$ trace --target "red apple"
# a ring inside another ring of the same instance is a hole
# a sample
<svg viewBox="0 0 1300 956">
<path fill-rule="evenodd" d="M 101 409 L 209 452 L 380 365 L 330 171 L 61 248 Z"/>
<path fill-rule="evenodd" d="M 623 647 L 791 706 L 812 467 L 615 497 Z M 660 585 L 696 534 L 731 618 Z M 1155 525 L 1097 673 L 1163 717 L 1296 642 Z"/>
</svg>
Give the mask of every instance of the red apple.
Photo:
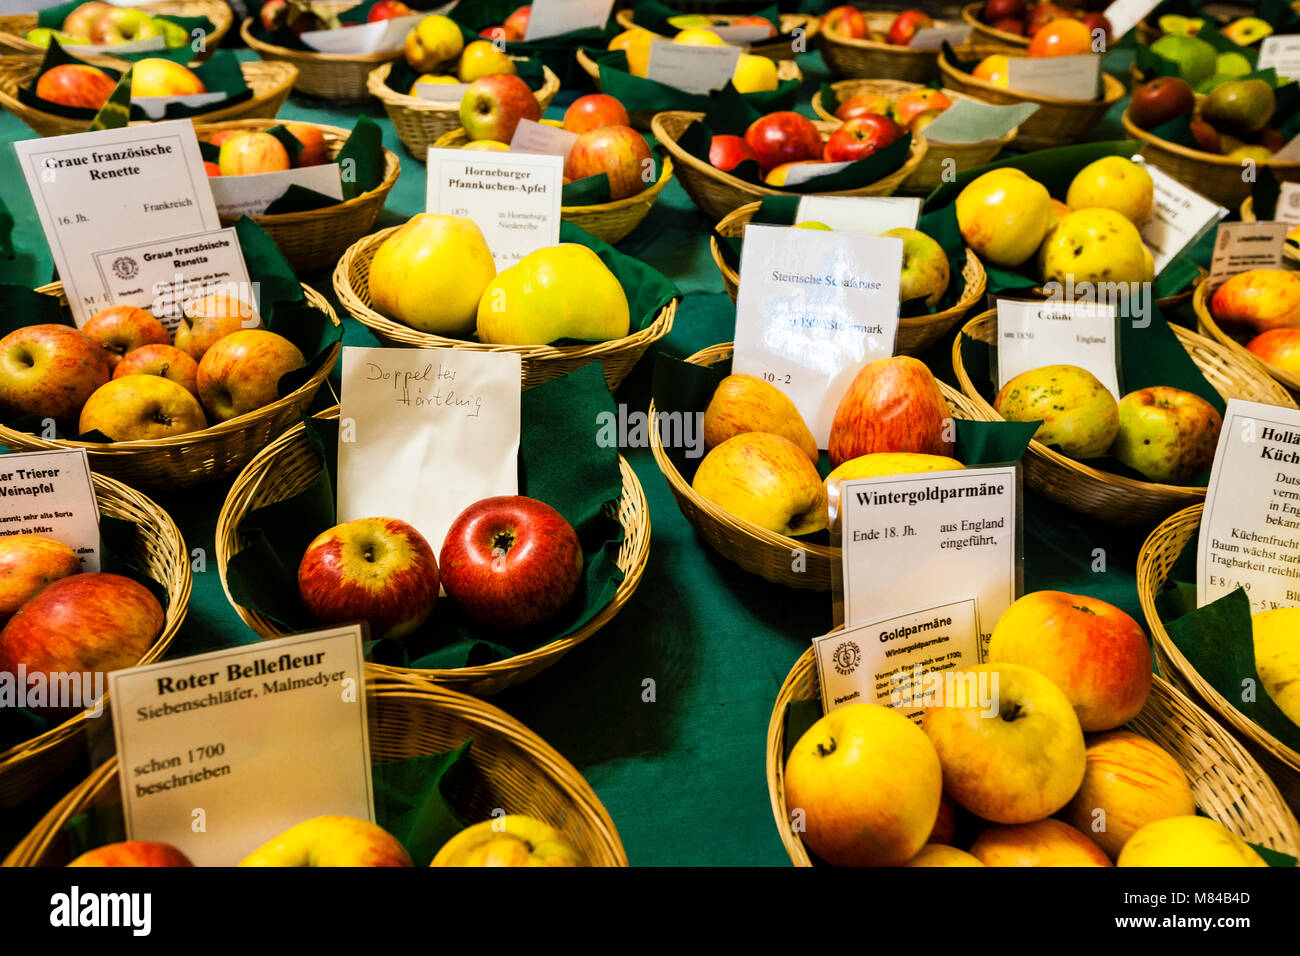
<svg viewBox="0 0 1300 956">
<path fill-rule="evenodd" d="M 228 139 L 222 144 L 218 159 L 218 165 L 222 175 L 245 175 L 287 170 L 292 166 L 289 154 L 278 138 L 268 132 L 253 132 Z"/>
<path fill-rule="evenodd" d="M 1199 149 L 1203 151 L 1215 154 L 1221 154 L 1223 150 L 1220 134 L 1208 123 L 1198 120 L 1192 120 L 1189 124 L 1189 129 Z"/>
<path fill-rule="evenodd" d="M 329 150 L 320 127 L 307 123 L 290 122 L 284 124 L 286 129 L 302 146 L 295 163 L 299 167 L 321 165 L 330 162 Z"/>
<path fill-rule="evenodd" d="M 93 1 L 80 4 L 65 17 L 61 27 L 62 32 L 81 39 L 89 40 L 95 23 L 101 15 L 111 10 L 112 5 L 101 0 L 91 0 Z"/>
<path fill-rule="evenodd" d="M 199 397 L 210 418 L 215 422 L 225 421 L 264 407 L 280 398 L 278 383 L 281 376 L 304 366 L 306 362 L 300 350 L 286 338 L 264 329 L 241 329 L 220 338 L 205 351 L 198 364 L 197 381 Z"/>
<path fill-rule="evenodd" d="M 570 132 L 580 134 L 605 126 L 630 126 L 630 121 L 627 111 L 617 99 L 606 94 L 595 93 L 582 96 L 575 100 L 566 111 L 564 117 L 564 129 Z"/>
<path fill-rule="evenodd" d="M 753 122 L 745 132 L 744 139 L 756 155 L 764 173 L 783 164 L 808 160 L 821 160 L 823 151 L 823 143 L 820 133 L 811 120 L 793 111 L 779 111 L 764 116 Z"/>
<path fill-rule="evenodd" d="M 372 6 L 366 21 L 370 23 L 412 15 L 413 11 L 404 3 L 399 0 L 379 0 Z"/>
<path fill-rule="evenodd" d="M 220 168 L 217 163 L 205 160 L 203 164 L 205 173 L 209 177 L 216 177 L 221 175 Z"/>
<path fill-rule="evenodd" d="M 52 582 L 82 571 L 80 559 L 70 547 L 49 537 L 33 534 L 16 534 L 0 537 L 0 626 L 24 604 Z"/>
<path fill-rule="evenodd" d="M 1258 333 L 1280 328 L 1300 328 L 1300 276 L 1285 269 L 1252 269 L 1230 277 L 1213 294 L 1210 300 L 1211 314 L 1219 321 L 1225 321 L 1249 327 Z"/>
<path fill-rule="evenodd" d="M 1091 12 L 1083 15 L 1081 19 L 1083 24 L 1088 30 L 1090 34 L 1094 34 L 1098 30 L 1103 31 L 1106 49 L 1109 48 L 1114 39 L 1113 28 L 1108 18 L 1102 12 Z"/>
<path fill-rule="evenodd" d="M 146 310 L 127 305 L 107 307 L 92 316 L 81 329 L 82 333 L 107 351 L 111 368 L 115 368 L 126 353 L 149 344 L 170 344 L 171 336 L 161 322 Z"/>
<path fill-rule="evenodd" d="M 515 43 L 521 42 L 523 36 L 503 25 L 494 25 L 482 28 L 478 32 L 478 36 L 484 39 L 502 43 Z"/>
<path fill-rule="evenodd" d="M 757 163 L 757 156 L 744 139 L 738 136 L 726 134 L 712 136 L 709 154 L 709 161 L 714 167 L 726 172 L 733 170 L 740 162 L 747 160 L 753 160 Z"/>
<path fill-rule="evenodd" d="M 846 121 L 855 117 L 868 114 L 881 115 L 886 115 L 890 112 L 891 106 L 890 99 L 882 94 L 874 93 L 864 93 L 854 95 L 840 103 L 834 114 L 837 119 Z"/>
<path fill-rule="evenodd" d="M 993 29 L 1018 36 L 1025 36 L 1025 26 L 1024 22 L 1021 18 L 1013 17 L 1008 17 L 996 21 L 991 24 Z"/>
<path fill-rule="evenodd" d="M 898 98 L 893 107 L 893 117 L 902 127 L 909 127 L 917 116 L 928 111 L 942 111 L 952 106 L 952 101 L 940 90 L 929 88 L 923 88 L 910 91 Z"/>
<path fill-rule="evenodd" d="M 824 15 L 821 24 L 823 31 L 845 37 L 857 39 L 866 39 L 869 33 L 864 16 L 857 8 L 847 5 L 842 5 L 833 8 Z"/>
<path fill-rule="evenodd" d="M 985 4 L 981 13 L 981 18 L 985 23 L 992 24 L 999 20 L 1010 18 L 1022 19 L 1026 11 L 1026 0 L 989 0 Z"/>
<path fill-rule="evenodd" d="M 912 9 L 901 13 L 893 20 L 887 35 L 887 42 L 894 45 L 905 46 L 909 45 L 913 37 L 918 29 L 933 27 L 934 23 L 933 19 L 923 11 Z"/>
<path fill-rule="evenodd" d="M 1192 113 L 1195 99 L 1194 92 L 1189 84 L 1181 78 L 1165 76 L 1141 84 L 1134 89 L 1129 108 L 1129 115 L 1134 124 L 1143 129 L 1149 129 L 1184 115 Z"/>
<path fill-rule="evenodd" d="M 583 134 L 574 142 L 566 163 L 565 174 L 573 181 L 603 172 L 608 174 L 611 200 L 616 200 L 637 194 L 645 189 L 653 172 L 653 160 L 649 145 L 641 134 L 629 127 L 620 125 L 599 127 Z"/>
<path fill-rule="evenodd" d="M 152 344 L 133 349 L 120 359 L 114 370 L 113 377 L 118 378 L 134 374 L 156 375 L 166 378 L 182 386 L 197 398 L 197 361 L 187 353 L 169 344 Z"/>
<path fill-rule="evenodd" d="M 110 361 L 106 351 L 71 326 L 44 324 L 18 328 L 0 340 L 0 417 L 8 421 L 29 414 L 50 417 L 61 425 L 75 426 L 80 408 L 93 392 L 108 381 L 111 375 Z"/>
<path fill-rule="evenodd" d="M 1026 34 L 1032 38 L 1044 27 L 1055 20 L 1068 19 L 1073 19 L 1073 15 L 1069 10 L 1049 2 L 1039 2 L 1029 9 L 1026 19 Z"/>
<path fill-rule="evenodd" d="M 211 293 L 183 304 L 183 314 L 174 334 L 174 345 L 186 353 L 197 362 L 211 345 L 222 337 L 235 331 L 260 327 L 262 322 L 254 307 L 233 295 L 222 293 Z"/>
<path fill-rule="evenodd" d="M 582 578 L 583 550 L 574 529 L 558 511 L 543 502 L 522 496 L 500 496 L 479 500 L 459 515 L 448 531 L 439 559 L 445 590 L 469 620 L 490 627 L 518 630 L 550 619 L 570 602 Z"/>
<path fill-rule="evenodd" d="M 876 452 L 911 452 L 951 457 L 955 446 L 950 430 L 951 412 L 936 380 L 923 363 L 907 355 L 868 362 L 857 374 L 837 407 L 832 424 L 828 450 L 832 464 L 837 466 L 851 459 Z"/>
<path fill-rule="evenodd" d="M 0 672 L 18 673 L 18 666 L 24 664 L 27 674 L 43 673 L 50 688 L 61 683 L 50 675 L 77 673 L 103 674 L 136 665 L 162 632 L 166 618 L 162 607 L 149 589 L 131 578 L 105 572 L 92 572 L 71 575 L 51 583 L 19 609 L 0 632 Z M 49 709 L 57 711 L 69 710 L 69 701 L 49 700 Z M 82 701 L 88 705 L 86 686 L 82 684 Z"/>
<path fill-rule="evenodd" d="M 259 20 L 264 30 L 269 32 L 285 24 L 288 14 L 288 7 L 287 0 L 265 0 L 259 11 Z"/>
<path fill-rule="evenodd" d="M 1251 340 L 1246 348 L 1262 361 L 1294 376 L 1300 376 L 1300 329 L 1286 328 L 1279 328 L 1262 333 Z"/>
<path fill-rule="evenodd" d="M 66 106 L 100 110 L 118 84 L 108 74 L 92 66 L 81 64 L 61 64 L 44 72 L 36 83 L 35 95 L 44 100 Z"/>
<path fill-rule="evenodd" d="M 513 30 L 521 40 L 526 34 L 531 12 L 531 4 L 526 4 L 517 8 L 505 19 L 504 24 L 508 30 Z"/>
<path fill-rule="evenodd" d="M 1067 695 L 1085 732 L 1108 730 L 1132 720 L 1143 708 L 1152 684 L 1152 659 L 1146 635 L 1134 619 L 1119 608 L 1098 599 L 1056 591 L 1039 591 L 1022 596 L 1005 611 L 994 628 L 987 659 L 1030 667 L 1054 681 Z"/>
<path fill-rule="evenodd" d="M 308 547 L 300 563 L 297 576 L 300 598 L 314 619 L 325 626 L 361 620 L 368 622 L 371 639 L 400 638 L 412 632 L 426 620 L 439 595 L 440 579 L 438 564 L 426 539 L 412 525 L 395 518 L 376 517 L 344 522 L 318 535 Z"/>
<path fill-rule="evenodd" d="M 905 130 L 889 117 L 868 114 L 847 121 L 831 134 L 825 145 L 823 157 L 826 161 L 839 162 L 858 160 L 869 156 L 878 150 L 893 143 L 904 134 Z"/>
<path fill-rule="evenodd" d="M 192 867 L 193 863 L 181 851 L 166 843 L 134 840 L 110 844 L 87 851 L 69 863 L 67 867 Z"/>
<path fill-rule="evenodd" d="M 524 81 L 517 76 L 506 74 L 492 74 L 473 81 L 462 99 L 460 107 L 460 120 L 471 140 L 491 140 L 510 143 L 520 119 L 540 121 L 541 109 L 533 92 Z"/>
<path fill-rule="evenodd" d="M 778 35 L 778 29 L 771 21 L 766 18 L 757 16 L 740 16 L 730 22 L 730 25 L 734 27 L 765 27 L 768 31 L 768 37 L 774 37 Z"/>
</svg>

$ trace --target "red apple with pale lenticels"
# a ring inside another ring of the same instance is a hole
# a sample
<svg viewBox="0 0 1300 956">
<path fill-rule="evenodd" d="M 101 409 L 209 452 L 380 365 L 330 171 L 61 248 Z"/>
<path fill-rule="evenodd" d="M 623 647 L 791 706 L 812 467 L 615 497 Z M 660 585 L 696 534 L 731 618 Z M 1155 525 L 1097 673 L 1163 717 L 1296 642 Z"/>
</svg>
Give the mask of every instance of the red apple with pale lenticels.
<svg viewBox="0 0 1300 956">
<path fill-rule="evenodd" d="M 764 173 L 784 164 L 811 160 L 822 160 L 823 141 L 819 131 L 812 121 L 800 114 L 790 111 L 778 111 L 762 117 L 752 123 L 745 132 L 744 139 L 754 152 Z"/>
<path fill-rule="evenodd" d="M 753 149 L 741 137 L 728 134 L 721 134 L 712 136 L 710 147 L 709 158 L 711 165 L 725 172 L 729 172 L 742 162 L 746 160 L 758 161 Z"/>
<path fill-rule="evenodd" d="M 56 324 L 38 324 L 17 329 L 0 339 L 0 418 L 7 421 L 26 415 L 47 416 L 61 425 L 75 427 L 80 409 L 91 394 L 111 378 L 109 353 L 74 327 Z"/>
<path fill-rule="evenodd" d="M 118 378 L 134 374 L 156 375 L 166 378 L 180 385 L 196 397 L 198 396 L 197 379 L 198 364 L 190 355 L 171 345 L 161 344 L 152 344 L 131 350 L 123 357 L 114 370 L 113 377 Z"/>
<path fill-rule="evenodd" d="M 82 327 L 82 333 L 105 349 L 109 357 L 110 364 L 114 369 L 127 353 L 147 345 L 165 345 L 170 343 L 171 337 L 166 328 L 159 320 L 146 310 L 131 305 L 118 305 L 108 307 L 94 314 Z"/>
<path fill-rule="evenodd" d="M 608 175 L 611 200 L 621 199 L 641 193 L 653 179 L 653 158 L 648 144 L 641 134 L 627 126 L 605 126 L 583 133 L 574 144 L 567 159 L 564 174 L 572 181 L 604 173 Z"/>
</svg>

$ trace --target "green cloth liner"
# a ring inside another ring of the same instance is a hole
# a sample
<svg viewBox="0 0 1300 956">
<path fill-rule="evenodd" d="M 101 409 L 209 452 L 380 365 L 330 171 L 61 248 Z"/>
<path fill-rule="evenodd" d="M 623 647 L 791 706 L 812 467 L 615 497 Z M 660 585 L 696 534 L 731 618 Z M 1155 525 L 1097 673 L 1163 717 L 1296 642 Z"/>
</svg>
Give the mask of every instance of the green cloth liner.
<svg viewBox="0 0 1300 956">
<path fill-rule="evenodd" d="M 1280 184 L 1269 166 L 1261 166 L 1256 180 L 1252 187 L 1252 206 L 1256 218 L 1261 221 L 1270 220 L 1276 218 L 1276 206 L 1280 193 Z M 1288 238 L 1286 242 L 1289 249 L 1293 251 L 1300 245 L 1296 239 Z"/>
<path fill-rule="evenodd" d="M 146 58 L 166 58 L 186 65 L 194 54 L 188 41 L 184 46 L 167 50 L 108 54 L 132 62 Z M 84 0 L 67 0 L 69 1 L 40 11 L 37 16 L 37 27 L 59 30 L 67 16 L 84 2 Z M 195 29 L 211 34 L 215 29 L 215 25 L 205 16 L 189 17 L 172 14 L 151 14 L 156 19 L 166 20 L 182 26 L 193 39 Z"/>
<path fill-rule="evenodd" d="M 945 41 L 940 52 L 939 57 L 958 70 L 971 74 L 984 57 L 985 53 L 970 59 L 959 58 L 949 43 Z M 1104 96 L 1106 72 L 1104 68 L 1099 71 L 1096 92 L 1092 98 L 1078 101 L 1082 103 L 1100 99 Z"/>
<path fill-rule="evenodd" d="M 682 30 L 667 21 L 671 18 L 689 14 L 653 0 L 646 0 L 635 6 L 633 16 L 635 25 L 670 38 Z M 780 7 L 773 3 L 754 10 L 743 11 L 747 15 L 759 16 L 767 19 L 780 31 Z M 741 13 L 742 11 L 718 8 L 714 12 L 725 14 Z M 774 43 L 783 38 L 778 36 L 761 42 Z"/>
<path fill-rule="evenodd" d="M 243 217 L 234 224 L 251 281 L 260 284 L 261 314 L 268 329 L 292 341 L 308 360 L 303 368 L 287 373 L 279 381 L 279 394 L 283 396 L 302 386 L 325 361 L 329 348 L 343 337 L 341 327 L 336 327 L 323 312 L 307 304 L 294 273 L 269 235 L 248 217 Z M 0 286 L 0 337 L 24 326 L 47 323 L 74 326 L 75 322 L 67 309 L 60 306 L 56 298 L 19 286 Z M 28 415 L 6 423 L 9 427 L 34 434 L 42 433 L 44 419 L 41 415 Z M 108 437 L 97 431 L 75 436 L 80 441 L 109 442 Z M 58 432 L 56 438 L 73 437 Z"/>
<path fill-rule="evenodd" d="M 657 414 L 702 415 L 719 383 L 731 372 L 731 360 L 727 359 L 712 366 L 701 366 L 660 353 L 656 358 L 653 377 L 653 396 Z M 954 418 L 956 429 L 956 448 L 952 456 L 971 467 L 1013 463 L 1020 461 L 1036 428 L 1036 423 L 978 422 Z M 690 484 L 703 457 L 690 458 L 686 447 L 665 445 L 665 452 L 683 478 Z M 829 545 L 829 531 L 824 530 L 797 537 L 801 541 Z M 824 479 L 833 467 L 825 450 L 820 453 L 818 472 Z"/>
<path fill-rule="evenodd" d="M 208 92 L 222 92 L 227 98 L 200 106 L 188 106 L 178 103 L 168 103 L 163 118 L 167 120 L 195 117 L 214 110 L 227 108 L 252 98 L 253 92 L 246 84 L 234 53 L 228 50 L 219 50 L 206 62 L 190 68 L 202 80 Z M 71 119 L 94 120 L 97 111 L 87 107 L 73 107 L 51 102 L 36 96 L 35 89 L 41 75 L 55 66 L 70 64 L 92 65 L 116 80 L 121 80 L 122 71 L 81 60 L 67 51 L 56 42 L 52 40 L 40 68 L 28 85 L 17 90 L 17 98 L 30 108 Z M 138 106 L 131 106 L 131 120 L 144 120 L 149 119 Z"/>
<path fill-rule="evenodd" d="M 708 95 L 693 94 L 643 77 L 633 76 L 628 70 L 626 53 L 621 50 L 602 53 L 593 57 L 599 68 L 600 86 L 603 92 L 618 99 L 629 112 L 657 112 L 669 110 L 707 111 L 725 92 L 735 90 L 729 80 L 723 90 Z M 775 111 L 793 109 L 801 84 L 797 79 L 780 80 L 777 90 L 737 94 L 761 115 Z"/>
<path fill-rule="evenodd" d="M 367 655 L 374 662 L 414 668 L 457 668 L 497 661 L 565 637 L 586 624 L 611 601 L 623 576 L 614 560 L 624 535 L 620 524 L 604 512 L 607 505 L 620 499 L 622 484 L 616 447 L 602 447 L 593 439 L 603 417 L 616 412 L 599 363 L 593 363 L 522 394 L 519 464 L 519 494 L 545 501 L 560 512 L 577 531 L 584 550 L 583 580 L 571 603 L 554 618 L 524 632 L 500 632 L 468 623 L 450 598 L 439 599 L 428 621 L 406 639 L 373 641 Z M 229 561 L 227 581 L 234 602 L 258 612 L 293 631 L 316 628 L 299 599 L 295 571 L 311 539 L 336 523 L 337 421 L 308 420 L 307 435 L 325 467 L 315 482 L 300 494 L 248 513 L 238 531 L 249 544 Z"/>
<path fill-rule="evenodd" d="M 374 764 L 372 770 L 376 822 L 405 847 L 415 867 L 426 867 L 444 844 L 469 825 L 452 805 L 458 790 L 474 769 L 468 755 L 473 743 L 471 738 L 454 750 Z M 91 808 L 64 824 L 71 860 L 92 849 L 126 840 L 121 804 Z M 257 847 L 248 847 L 250 853 Z"/>
<path fill-rule="evenodd" d="M 563 186 L 562 193 L 562 206 L 566 207 L 595 205 L 610 202 L 609 176 L 603 172 L 595 175 L 576 180 Z M 654 174 L 651 182 L 646 185 L 647 190 L 657 182 L 662 174 L 664 149 L 656 144 L 651 151 L 654 167 Z"/>
<path fill-rule="evenodd" d="M 129 71 L 122 74 L 115 87 L 93 118 L 87 131 L 99 131 L 109 129 L 119 129 L 128 127 L 131 113 L 131 89 L 132 79 Z"/>
<path fill-rule="evenodd" d="M 590 27 L 529 42 L 510 42 L 505 44 L 505 51 L 512 56 L 535 57 L 556 73 L 566 90 L 580 87 L 586 89 L 592 86 L 591 78 L 576 62 L 575 51 L 581 47 L 595 56 L 605 52 L 610 40 L 622 31 L 612 13 L 603 28 Z M 460 25 L 467 42 L 479 39 L 478 31 L 486 27 L 503 25 L 506 18 L 522 4 L 521 0 L 476 0 L 461 3 L 446 15 Z"/>
<path fill-rule="evenodd" d="M 385 84 L 397 93 L 408 94 L 412 86 L 421 74 L 412 69 L 404 58 L 399 58 L 393 62 Z M 542 60 L 534 57 L 528 59 L 515 61 L 517 75 L 534 91 L 540 90 L 545 82 Z"/>
<path fill-rule="evenodd" d="M 1144 145 L 1136 140 L 1084 144 L 1053 148 L 999 160 L 977 167 L 958 172 L 953 182 L 940 184 L 926 199 L 919 227 L 949 249 L 953 241 L 960 241 L 954 201 L 966 185 L 987 172 L 1001 168 L 1015 168 L 1042 184 L 1054 198 L 1064 201 L 1071 181 L 1086 165 L 1107 156 L 1132 157 Z M 1167 265 L 1153 283 L 1152 300 L 1183 292 L 1199 275 L 1198 260 L 1204 251 L 1204 264 L 1208 265 L 1212 242 L 1207 247 L 1199 244 Z M 1035 257 L 1031 256 L 1024 264 L 1015 268 L 1000 267 L 983 260 L 987 276 L 987 291 L 990 296 L 1022 294 L 1042 283 L 1035 270 Z"/>
<path fill-rule="evenodd" d="M 1207 381 L 1174 334 L 1158 308 L 1153 305 L 1151 319 L 1146 328 L 1139 328 L 1127 319 L 1117 320 L 1119 361 L 1118 376 L 1121 394 L 1156 385 L 1172 386 L 1195 394 L 1209 402 L 1222 415 L 1225 409 L 1224 400 Z M 973 383 L 990 404 L 996 394 L 997 350 L 986 343 L 963 335 L 961 339 L 962 362 Z M 1141 474 L 1108 455 L 1082 462 L 1103 471 L 1145 481 Z M 1187 484 L 1192 487 L 1204 487 L 1208 482 L 1209 468 Z"/>
</svg>

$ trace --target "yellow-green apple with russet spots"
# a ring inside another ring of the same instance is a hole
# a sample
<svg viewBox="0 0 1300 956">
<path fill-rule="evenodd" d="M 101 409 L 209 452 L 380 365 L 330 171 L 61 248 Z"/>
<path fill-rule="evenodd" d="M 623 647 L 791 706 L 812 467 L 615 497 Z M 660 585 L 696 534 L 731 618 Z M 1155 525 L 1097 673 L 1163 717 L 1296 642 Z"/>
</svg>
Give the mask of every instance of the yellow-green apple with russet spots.
<svg viewBox="0 0 1300 956">
<path fill-rule="evenodd" d="M 700 495 L 733 516 L 779 534 L 798 536 L 826 528 L 828 519 L 826 491 L 818 472 L 805 451 L 789 439 L 779 435 L 747 431 L 728 439 L 709 451 L 699 466 L 692 481 L 692 488 Z"/>
<path fill-rule="evenodd" d="M 1119 428 L 1118 403 L 1108 389 L 1086 369 L 1072 365 L 1053 365 L 1021 372 L 1001 387 L 993 403 L 994 408 L 1005 420 L 1020 422 L 1042 422 L 1033 437 L 1044 444 L 1058 446 L 1066 456 L 1078 459 L 1096 458 L 1106 453 L 1113 443 Z"/>
<path fill-rule="evenodd" d="M 1049 232 L 1038 251 L 1037 262 L 1039 272 L 1044 282 L 1075 283 L 1137 283 L 1147 279 L 1148 255 L 1137 227 L 1123 214 L 1111 208 L 1076 209 L 1061 219 Z"/>
<path fill-rule="evenodd" d="M 1168 386 L 1155 386 L 1130 392 L 1118 403 L 1118 430 L 1110 454 L 1155 483 L 1186 484 L 1205 471 L 1213 462 L 1222 422 L 1219 412 L 1207 401 L 1194 393 Z"/>
</svg>

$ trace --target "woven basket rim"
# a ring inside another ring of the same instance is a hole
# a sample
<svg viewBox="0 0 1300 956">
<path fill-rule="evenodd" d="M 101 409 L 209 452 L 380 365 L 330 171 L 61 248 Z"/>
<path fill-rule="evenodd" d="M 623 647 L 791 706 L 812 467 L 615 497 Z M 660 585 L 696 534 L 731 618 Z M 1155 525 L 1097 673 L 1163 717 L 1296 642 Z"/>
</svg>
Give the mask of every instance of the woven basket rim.
<svg viewBox="0 0 1300 956">
<path fill-rule="evenodd" d="M 778 36 L 758 40 L 748 44 L 732 44 L 747 50 L 764 46 L 799 27 L 805 28 L 805 38 L 812 38 L 820 29 L 820 17 L 809 14 L 780 12 L 778 25 Z M 626 7 L 616 11 L 614 17 L 619 26 L 625 30 L 638 29 L 645 29 L 659 37 L 667 36 L 637 25 L 634 20 L 634 8 Z M 705 15 L 716 21 L 721 21 L 716 25 L 726 25 L 746 14 L 738 13 L 710 13 Z"/>
<path fill-rule="evenodd" d="M 1300 378 L 1276 366 L 1271 365 L 1252 353 L 1230 335 L 1218 324 L 1209 307 L 1209 283 L 1205 282 L 1198 285 L 1192 298 L 1193 306 L 1201 328 L 1208 332 L 1210 336 L 1242 360 L 1256 364 L 1266 373 L 1292 392 L 1300 392 Z"/>
<path fill-rule="evenodd" d="M 277 59 L 293 60 L 298 59 L 323 64 L 356 64 L 373 63 L 377 64 L 390 61 L 402 55 L 401 50 L 363 54 L 338 54 L 292 49 L 265 42 L 256 38 L 251 30 L 255 18 L 250 16 L 241 23 L 239 34 L 247 46 L 260 56 L 267 54 Z"/>
<path fill-rule="evenodd" d="M 964 22 L 970 24 L 976 33 L 1002 44 L 1023 49 L 1027 49 L 1030 42 L 1028 38 L 998 30 L 980 20 L 978 15 L 985 5 L 981 0 L 967 4 L 961 8 L 961 17 Z"/>
<path fill-rule="evenodd" d="M 1013 90 L 993 84 L 978 78 L 949 64 L 945 58 L 939 57 L 938 64 L 941 72 L 947 77 L 981 90 L 986 90 L 1005 96 L 1009 95 L 1023 102 L 1064 108 L 1087 109 L 1103 108 L 1106 112 L 1126 95 L 1127 91 L 1123 83 L 1109 73 L 1102 72 L 1104 95 L 1101 99 L 1081 100 L 1072 100 Z M 1020 55 L 1014 51 L 1003 49 L 1000 53 L 1011 56 Z"/>
<path fill-rule="evenodd" d="M 1132 120 L 1127 107 L 1121 115 L 1121 121 L 1129 137 L 1166 151 L 1184 160 L 1200 163 L 1225 170 L 1229 169 L 1240 170 L 1242 161 L 1193 149 L 1171 141 L 1160 138 L 1137 126 Z M 1289 171 L 1300 171 L 1300 160 L 1288 161 L 1265 160 L 1256 164 L 1269 168 L 1277 168 Z"/>
<path fill-rule="evenodd" d="M 971 143 L 952 143 L 926 138 L 929 146 L 949 148 L 987 148 L 997 144 L 1001 147 L 1005 147 L 1013 141 L 1020 132 L 1020 127 L 1016 126 L 1002 137 Z M 831 83 L 830 87 L 838 93 L 840 89 L 851 86 L 880 83 L 893 84 L 904 84 L 917 90 L 929 88 L 926 84 L 889 78 L 867 78 L 863 77 L 838 80 Z M 820 88 L 812 94 L 811 103 L 813 111 L 825 122 L 842 123 L 823 107 Z M 971 100 L 975 102 L 993 105 L 972 95 L 943 87 L 940 91 L 951 98 Z"/>
<path fill-rule="evenodd" d="M 144 2 L 131 4 L 133 8 L 148 11 L 157 8 L 159 13 L 169 13 L 168 8 L 191 5 L 202 6 L 207 10 L 202 15 L 207 17 L 213 25 L 213 32 L 205 39 L 205 43 L 215 51 L 233 25 L 234 19 L 232 8 L 220 0 L 144 0 Z M 19 35 L 0 30 L 0 37 L 14 37 L 4 41 L 9 53 L 45 55 L 46 48 L 29 42 Z M 119 63 L 126 62 L 120 57 L 106 51 L 97 55 L 112 58 Z M 39 11 L 25 13 L 21 11 L 7 16 L 37 16 Z"/>
<path fill-rule="evenodd" d="M 915 50 L 910 47 L 865 39 L 845 37 L 827 30 L 820 30 L 818 34 L 824 42 L 865 51 L 883 52 L 912 57 L 938 57 L 939 50 Z M 859 9 L 864 16 L 879 19 L 887 17 L 891 20 L 901 11 L 893 10 L 887 11 Z M 934 18 L 934 27 L 940 27 L 957 25 L 954 21 L 946 18 Z"/>
<path fill-rule="evenodd" d="M 404 109 L 419 113 L 459 114 L 459 104 L 452 105 L 409 95 L 395 90 L 386 84 L 396 59 L 388 59 L 370 72 L 367 77 L 367 90 L 387 106 Z M 542 63 L 544 82 L 540 88 L 533 91 L 535 98 L 553 97 L 561 85 L 560 77 L 546 65 Z M 527 57 L 511 57 L 515 60 L 525 60 Z"/>
</svg>

